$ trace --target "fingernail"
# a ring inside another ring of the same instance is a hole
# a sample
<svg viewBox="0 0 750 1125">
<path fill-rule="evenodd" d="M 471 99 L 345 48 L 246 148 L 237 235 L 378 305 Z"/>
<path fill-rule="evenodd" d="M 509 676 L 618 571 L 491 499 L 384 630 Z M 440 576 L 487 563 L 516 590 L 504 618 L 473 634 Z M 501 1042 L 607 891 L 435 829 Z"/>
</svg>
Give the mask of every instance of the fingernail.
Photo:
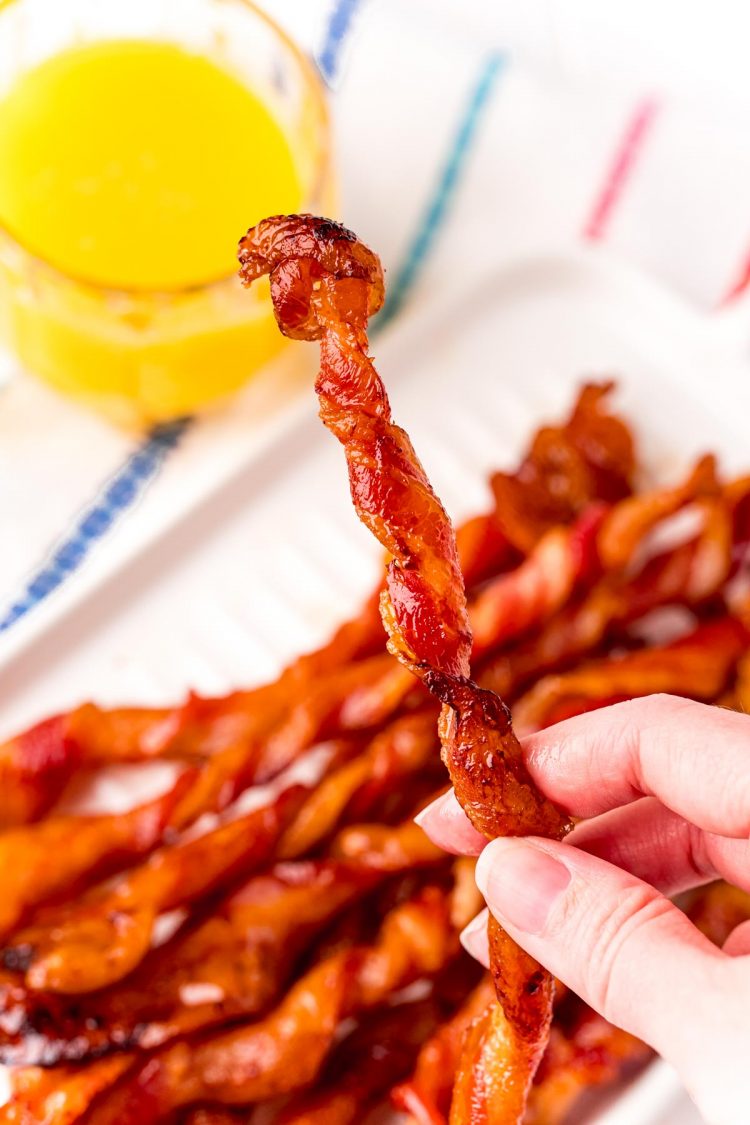
<svg viewBox="0 0 750 1125">
<path fill-rule="evenodd" d="M 489 965 L 489 953 L 487 929 L 487 910 L 482 910 L 464 929 L 460 935 L 461 944 L 470 955 L 486 967 Z"/>
<path fill-rule="evenodd" d="M 447 792 L 442 794 L 427 805 L 414 816 L 414 820 L 417 825 L 421 827 L 437 818 L 441 818 L 450 812 L 454 804 L 457 805 L 451 789 Z"/>
<path fill-rule="evenodd" d="M 414 817 L 415 822 L 421 827 L 435 844 L 452 854 L 478 855 L 486 843 L 485 839 L 472 827 L 457 800 L 452 789 L 433 801 Z"/>
<path fill-rule="evenodd" d="M 476 867 L 476 882 L 490 909 L 500 922 L 506 922 L 520 931 L 531 934 L 538 934 L 543 930 L 552 907 L 571 881 L 571 873 L 564 864 L 528 840 L 516 838 L 502 838 L 491 842 L 481 854 Z"/>
</svg>

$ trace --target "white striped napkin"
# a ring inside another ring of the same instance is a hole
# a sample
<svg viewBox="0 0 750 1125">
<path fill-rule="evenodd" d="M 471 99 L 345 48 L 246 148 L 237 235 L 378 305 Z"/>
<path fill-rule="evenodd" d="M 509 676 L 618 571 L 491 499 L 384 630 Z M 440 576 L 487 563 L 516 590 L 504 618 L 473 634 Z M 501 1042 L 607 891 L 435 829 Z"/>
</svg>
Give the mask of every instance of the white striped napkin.
<svg viewBox="0 0 750 1125">
<path fill-rule="evenodd" d="M 560 79 L 504 53 L 503 44 L 479 39 L 448 19 L 426 19 L 426 7 L 405 5 L 402 0 L 269 0 L 268 6 L 313 52 L 331 92 L 342 192 L 341 217 L 381 253 L 388 272 L 389 296 L 379 327 L 433 302 L 445 308 L 446 292 L 459 291 L 518 258 L 583 239 L 599 240 L 710 309 L 724 302 L 747 284 L 750 249 L 750 157 L 744 121 L 642 90 Z M 242 414 L 163 428 L 137 443 L 28 378 L 16 377 L 0 393 L 0 519 L 4 532 L 0 564 L 0 628 L 2 643 L 40 608 L 102 573 L 190 503 L 198 471 L 214 458 L 219 476 L 227 430 L 237 436 Z"/>
</svg>

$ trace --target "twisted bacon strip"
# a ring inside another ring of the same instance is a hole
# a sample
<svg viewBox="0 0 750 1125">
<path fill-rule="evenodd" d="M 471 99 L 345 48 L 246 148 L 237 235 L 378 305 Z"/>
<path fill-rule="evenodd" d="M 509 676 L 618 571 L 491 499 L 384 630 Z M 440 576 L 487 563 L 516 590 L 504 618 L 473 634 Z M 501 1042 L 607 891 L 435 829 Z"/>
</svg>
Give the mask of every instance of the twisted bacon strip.
<svg viewBox="0 0 750 1125">
<path fill-rule="evenodd" d="M 102 708 L 90 703 L 39 723 L 26 732 L 0 744 L 0 783 L 4 795 L 0 812 L 0 829 L 35 821 L 56 802 L 64 786 L 77 769 L 155 758 L 204 759 L 239 746 L 246 748 L 245 774 L 253 766 L 251 781 L 271 774 L 258 748 L 303 692 L 333 672 L 328 689 L 336 696 L 339 669 L 348 663 L 376 655 L 382 639 L 376 599 L 370 598 L 359 616 L 342 626 L 327 644 L 293 662 L 274 683 L 212 700 L 191 694 L 185 703 L 175 708 Z M 476 530 L 469 544 L 480 566 L 485 565 L 492 552 L 491 536 L 482 539 Z M 334 706 L 317 691 L 318 708 Z"/>
<path fill-rule="evenodd" d="M 6 938 L 39 904 L 50 902 L 63 895 L 79 892 L 96 880 L 109 876 L 147 854 L 163 840 L 170 827 L 173 810 L 193 779 L 192 770 L 180 775 L 168 791 L 148 802 L 116 816 L 54 816 L 32 826 L 23 825 L 0 833 L 0 869 L 2 873 L 2 894 L 0 898 L 0 938 Z"/>
<path fill-rule="evenodd" d="M 455 1077 L 465 1038 L 470 1026 L 493 1005 L 494 989 L 490 976 L 484 976 L 456 1013 L 438 1028 L 433 1036 L 423 1043 L 410 1078 L 392 1090 L 391 1099 L 394 1106 L 405 1113 L 418 1125 L 446 1125 L 449 1115 Z"/>
<path fill-rule="evenodd" d="M 323 421 L 344 447 L 353 502 L 360 517 L 391 555 L 381 607 L 389 648 L 444 704 L 440 731 L 444 757 L 459 797 L 474 826 L 490 838 L 503 834 L 537 834 L 560 837 L 570 828 L 567 819 L 537 791 L 527 772 L 504 703 L 470 681 L 471 636 L 454 532 L 405 433 L 392 422 L 386 391 L 368 355 L 367 321 L 382 305 L 384 290 L 381 266 L 376 256 L 347 230 L 331 222 L 303 215 L 264 220 L 240 242 L 241 275 L 245 284 L 269 273 L 275 313 L 282 332 L 293 338 L 321 340 L 321 368 L 316 385 Z M 494 1051 L 492 1084 L 482 1074 L 467 1121 L 518 1122 L 522 1117 L 529 1086 L 548 1036 L 553 988 L 552 979 L 493 923 L 490 936 L 493 975 L 500 1003 L 489 1031 Z"/>
<path fill-rule="evenodd" d="M 49 914 L 16 934 L 2 952 L 2 962 L 6 969 L 23 972 L 27 988 L 76 994 L 101 988 L 126 975 L 142 960 L 150 946 L 157 917 L 225 886 L 230 879 L 257 869 L 271 858 L 277 841 L 301 805 L 306 791 L 304 786 L 292 786 L 264 806 L 199 837 L 157 850 L 144 865 L 126 872 L 113 886 L 94 887 L 82 898 L 58 909 L 50 908 Z"/>
<path fill-rule="evenodd" d="M 278 1006 L 260 1021 L 213 1034 L 195 1043 L 176 1042 L 146 1057 L 131 1059 L 132 1066 L 111 1088 L 96 1092 L 87 1103 L 80 1090 L 70 1089 L 77 1105 L 72 1115 L 63 1092 L 46 1119 L 48 1125 L 85 1119 L 88 1125 L 124 1125 L 125 1121 L 146 1125 L 168 1118 L 178 1109 L 203 1102 L 248 1105 L 300 1089 L 315 1080 L 336 1041 L 337 1029 L 343 1020 L 378 1007 L 394 993 L 418 979 L 440 973 L 459 951 L 457 929 L 467 918 L 452 918 L 452 895 L 430 885 L 389 912 L 372 943 L 336 949 L 301 976 Z M 26 1120 L 38 1120 L 39 1104 L 32 1096 L 16 1096 L 0 1113 L 0 1123 L 21 1119 L 22 1107 L 28 1114 Z M 89 1073 L 111 1060 L 105 1059 L 86 1068 Z"/>
<path fill-rule="evenodd" d="M 694 537 L 650 557 L 634 575 L 629 571 L 606 574 L 578 600 L 572 602 L 551 618 L 539 631 L 491 659 L 481 670 L 479 682 L 506 698 L 515 699 L 519 692 L 541 676 L 564 668 L 577 658 L 596 651 L 611 634 L 654 610 L 670 605 L 697 607 L 720 591 L 733 570 L 735 553 L 743 549 L 743 542 L 732 533 L 732 511 L 725 495 L 700 500 L 695 506 L 701 518 L 701 528 Z"/>
<path fill-rule="evenodd" d="M 291 975 L 297 959 L 324 926 L 391 876 L 444 864 L 447 859 L 410 820 L 393 828 L 377 825 L 345 829 L 335 843 L 332 858 L 281 863 L 252 878 L 211 909 L 206 918 L 150 952 L 128 979 L 81 998 L 29 991 L 13 977 L 0 980 L 4 1008 L 0 1020 L 0 1061 L 5 1064 L 49 1066 L 91 1058 L 114 1049 L 153 1048 L 180 1035 L 240 1016 L 259 1015 L 279 994 Z"/>
<path fill-rule="evenodd" d="M 325 778 L 310 794 L 279 842 L 277 853 L 280 859 L 288 859 L 306 854 L 327 837 L 346 812 L 349 820 L 361 820 L 369 815 L 377 801 L 383 802 L 391 789 L 401 790 L 405 778 L 414 778 L 437 758 L 437 742 L 434 710 L 420 710 L 396 720 L 377 735 L 362 753 Z"/>
<path fill-rule="evenodd" d="M 711 702 L 715 701 L 725 687 L 739 659 L 750 643 L 750 634 L 740 621 L 728 616 L 700 625 L 687 635 L 666 645 L 649 647 L 619 657 L 607 657 L 582 665 L 570 672 L 541 678 L 517 703 L 514 709 L 518 729 L 527 734 L 551 725 L 568 717 L 624 700 L 660 692 Z"/>
<path fill-rule="evenodd" d="M 549 1043 L 532 1088 L 525 1125 L 561 1125 L 565 1122 L 575 1120 L 573 1113 L 582 1095 L 594 1089 L 608 1086 L 647 1063 L 653 1056 L 651 1049 L 632 1035 L 614 1026 L 589 1008 L 575 994 L 567 994 L 556 1014 Z"/>
<path fill-rule="evenodd" d="M 360 1125 L 378 1097 L 407 1072 L 424 1039 L 431 1035 L 444 1012 L 434 998 L 386 1008 L 346 1038 L 328 1061 L 320 1084 L 311 1091 L 300 1092 L 279 1115 L 274 1125 Z"/>
</svg>

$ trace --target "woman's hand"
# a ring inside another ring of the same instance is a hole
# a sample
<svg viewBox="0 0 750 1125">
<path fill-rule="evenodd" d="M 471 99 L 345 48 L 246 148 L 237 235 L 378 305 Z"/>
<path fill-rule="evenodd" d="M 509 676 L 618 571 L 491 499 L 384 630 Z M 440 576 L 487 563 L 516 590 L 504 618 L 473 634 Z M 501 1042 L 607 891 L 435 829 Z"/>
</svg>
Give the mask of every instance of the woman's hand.
<svg viewBox="0 0 750 1125">
<path fill-rule="evenodd" d="M 672 697 L 658 696 L 618 705 L 564 722 L 524 740 L 528 769 L 543 792 L 569 814 L 587 819 L 562 843 L 531 837 L 486 841 L 472 829 L 451 792 L 417 817 L 430 838 L 450 852 L 479 855 L 476 880 L 492 912 L 515 940 L 607 1019 L 642 1038 L 676 1067 L 709 1125 L 740 1125 L 750 1118 L 750 921 L 738 927 L 719 951 L 665 896 L 720 878 L 750 891 L 750 717 Z M 464 943 L 471 953 L 486 963 L 486 917 L 482 914 L 465 930 Z"/>
</svg>

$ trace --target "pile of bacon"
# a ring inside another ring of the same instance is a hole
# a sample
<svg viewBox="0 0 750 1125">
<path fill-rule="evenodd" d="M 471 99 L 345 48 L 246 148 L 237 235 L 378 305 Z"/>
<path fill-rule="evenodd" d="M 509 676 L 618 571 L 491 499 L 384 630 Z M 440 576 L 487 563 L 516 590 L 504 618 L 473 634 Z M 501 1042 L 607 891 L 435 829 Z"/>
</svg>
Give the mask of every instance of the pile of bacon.
<svg viewBox="0 0 750 1125">
<path fill-rule="evenodd" d="M 191 698 L 176 709 L 102 709 L 91 703 L 50 720 L 0 746 L 0 1061 L 12 1065 L 10 1101 L 0 1111 L 0 1122 L 54 1125 L 167 1122 L 302 1125 L 359 1123 L 389 1099 L 414 1125 L 549 1125 L 580 1117 L 580 1096 L 643 1065 L 649 1050 L 553 982 L 494 925 L 490 931 L 491 973 L 485 977 L 460 949 L 458 933 L 480 908 L 470 860 L 448 858 L 430 843 L 411 818 L 451 781 L 472 822 L 486 835 L 533 833 L 560 837 L 570 824 L 535 788 L 526 772 L 504 699 L 521 734 L 612 702 L 660 690 L 739 709 L 750 707 L 750 633 L 742 565 L 750 534 L 750 478 L 725 482 L 710 455 L 669 488 L 634 491 L 635 459 L 631 432 L 609 407 L 610 385 L 585 385 L 567 421 L 540 429 L 515 472 L 494 474 L 490 509 L 454 533 L 405 434 L 392 423 L 387 397 L 368 355 L 366 327 L 384 297 L 379 260 L 350 233 L 327 221 L 300 216 L 265 220 L 242 240 L 240 258 L 246 283 L 268 272 L 277 318 L 286 335 L 321 341 L 318 387 L 323 421 L 345 447 L 354 506 L 390 554 L 385 588 L 324 647 L 297 660 L 272 684 L 219 699 Z M 178 768 L 169 790 L 125 813 L 75 816 L 55 811 L 62 794 L 115 763 L 148 761 L 170 758 Z M 697 924 L 717 942 L 750 913 L 747 896 L 717 885 L 686 904 Z"/>
</svg>

